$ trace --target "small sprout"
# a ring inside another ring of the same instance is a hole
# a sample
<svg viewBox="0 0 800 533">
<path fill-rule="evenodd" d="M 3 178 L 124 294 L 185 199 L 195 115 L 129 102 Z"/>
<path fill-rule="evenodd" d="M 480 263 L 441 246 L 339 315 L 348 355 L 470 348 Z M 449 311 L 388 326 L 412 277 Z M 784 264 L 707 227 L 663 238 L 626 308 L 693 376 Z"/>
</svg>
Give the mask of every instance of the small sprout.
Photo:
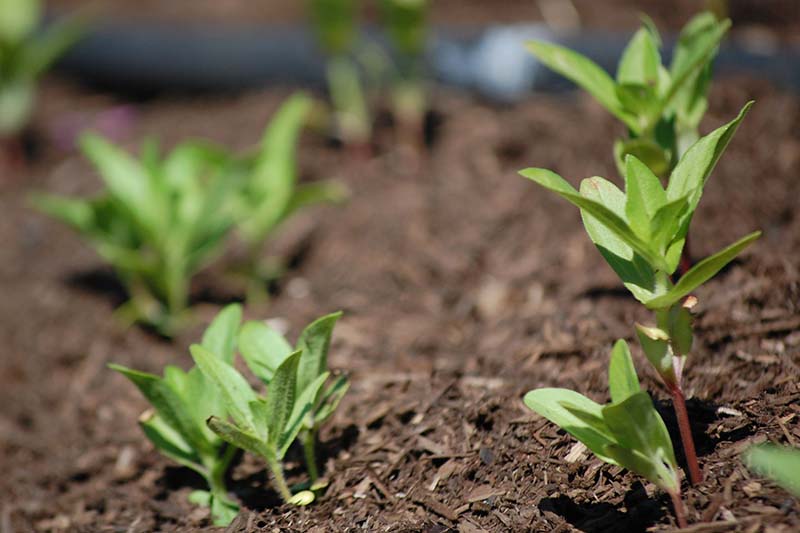
<svg viewBox="0 0 800 533">
<path fill-rule="evenodd" d="M 354 0 L 309 0 L 310 17 L 320 46 L 328 56 L 327 76 L 328 80 L 328 87 L 334 110 L 334 119 L 339 136 L 346 145 L 359 149 L 367 147 L 370 139 L 372 126 L 358 65 L 353 55 L 360 36 L 357 22 L 358 18 L 358 3 Z"/>
<path fill-rule="evenodd" d="M 111 363 L 110 368 L 126 376 L 142 393 L 153 406 L 141 415 L 138 422 L 145 434 L 159 452 L 178 463 L 195 471 L 205 479 L 210 489 L 191 492 L 189 500 L 198 505 L 210 507 L 214 525 L 227 526 L 238 513 L 238 505 L 229 498 L 225 482 L 226 473 L 236 452 L 236 447 L 227 444 L 206 427 L 206 418 L 212 415 L 226 417 L 226 409 L 221 395 L 209 383 L 197 366 L 186 372 L 175 366 L 166 366 L 163 378 Z M 202 347 L 221 365 L 230 365 L 233 361 L 236 335 L 241 319 L 241 308 L 235 303 L 222 310 L 207 329 L 202 340 Z"/>
<path fill-rule="evenodd" d="M 259 260 L 263 247 L 278 226 L 298 211 L 308 206 L 323 202 L 341 202 L 347 197 L 347 190 L 340 184 L 333 181 L 323 181 L 299 184 L 296 149 L 298 137 L 312 106 L 312 100 L 303 93 L 297 93 L 289 98 L 274 115 L 264 132 L 259 150 L 252 160 L 245 163 L 237 174 L 240 185 L 237 190 L 232 211 L 235 217 L 238 232 L 248 251 L 244 267 L 248 283 L 248 300 L 259 300 L 265 298 L 264 286 L 266 281 L 279 275 L 280 268 L 270 270 Z"/>
<path fill-rule="evenodd" d="M 83 23 L 77 18 L 68 18 L 50 25 L 43 31 L 37 31 L 42 21 L 43 11 L 41 0 L 5 0 L 0 3 L 0 140 L 11 140 L 27 127 L 34 107 L 37 80 L 57 59 L 79 40 L 83 33 Z"/>
<path fill-rule="evenodd" d="M 637 333 L 648 360 L 658 372 L 673 397 L 692 482 L 697 484 L 702 478 L 695 454 L 682 388 L 682 371 L 692 343 L 692 329 L 690 309 L 697 300 L 689 294 L 711 278 L 760 236 L 760 231 L 753 232 L 693 266 L 674 284 L 669 277 L 677 270 L 692 218 L 700 200 L 707 179 L 752 103 L 748 103 L 734 120 L 698 140 L 684 155 L 673 170 L 666 190 L 648 166 L 629 153 L 625 158 L 625 193 L 605 178 L 594 177 L 583 180 L 578 192 L 565 180 L 549 170 L 532 168 L 520 171 L 523 176 L 556 193 L 580 209 L 585 229 L 602 255 L 634 296 L 655 314 L 656 326 L 637 325 Z"/>
<path fill-rule="evenodd" d="M 424 57 L 427 35 L 427 13 L 429 4 L 428 0 L 380 0 L 380 6 L 384 25 L 395 56 L 395 65 L 391 90 L 395 117 L 399 123 L 407 129 L 409 134 L 417 137 L 417 142 L 421 142 L 423 134 L 422 130 L 426 108 L 426 94 L 424 77 Z"/>
<path fill-rule="evenodd" d="M 800 498 L 800 449 L 766 444 L 751 447 L 744 455 L 745 464 L 753 471 L 772 480 L 795 496 Z"/>
<path fill-rule="evenodd" d="M 281 335 L 262 323 L 250 322 L 244 325 L 239 336 L 239 348 L 246 362 L 255 375 L 268 384 L 266 397 L 259 396 L 235 368 L 220 361 L 202 345 L 191 346 L 192 356 L 204 374 L 220 391 L 232 423 L 223 416 L 211 416 L 207 421 L 208 426 L 224 440 L 265 459 L 273 478 L 274 486 L 285 503 L 309 504 L 308 495 L 292 495 L 283 473 L 282 461 L 290 446 L 301 432 L 314 435 L 316 424 L 327 417 L 343 394 L 342 387 L 330 392 L 332 386 L 322 389 L 329 376 L 327 369 L 327 351 L 333 326 L 340 313 L 321 318 L 308 326 L 301 335 L 297 349 L 293 351 Z M 316 466 L 313 455 L 304 439 L 312 482 L 316 480 Z"/>
<path fill-rule="evenodd" d="M 685 518 L 680 495 L 680 483 L 677 464 L 669 434 L 665 425 L 647 393 L 641 390 L 628 346 L 623 340 L 618 340 L 612 351 L 609 368 L 609 387 L 612 403 L 601 405 L 578 393 L 567 389 L 545 388 L 529 391 L 523 399 L 526 406 L 556 424 L 581 442 L 601 460 L 608 463 L 621 466 L 646 478 L 671 496 L 679 526 L 686 527 Z"/>
<path fill-rule="evenodd" d="M 80 140 L 83 153 L 94 164 L 105 184 L 105 189 L 100 195 L 88 200 L 46 195 L 34 196 L 34 207 L 65 223 L 82 235 L 113 268 L 128 292 L 129 300 L 117 313 L 128 321 L 153 325 L 162 335 L 171 336 L 181 327 L 186 317 L 191 279 L 219 253 L 234 222 L 230 201 L 232 184 L 227 173 L 231 161 L 222 151 L 206 144 L 189 142 L 180 145 L 160 160 L 155 144 L 145 144 L 139 160 L 99 136 L 88 134 Z"/>
<path fill-rule="evenodd" d="M 543 42 L 528 42 L 528 50 L 547 66 L 569 79 L 588 92 L 613 115 L 627 126 L 630 138 L 616 140 L 613 153 L 622 174 L 624 170 L 626 155 L 632 155 L 642 161 L 658 176 L 667 176 L 686 151 L 698 138 L 698 126 L 707 108 L 707 95 L 711 77 L 711 66 L 719 45 L 730 26 L 730 20 L 719 20 L 710 12 L 703 12 L 691 19 L 682 30 L 677 43 L 669 66 L 663 65 L 660 52 L 661 38 L 649 18 L 632 38 L 620 58 L 614 80 L 603 69 L 585 56 L 555 44 Z"/>
<path fill-rule="evenodd" d="M 341 315 L 341 311 L 321 317 L 307 326 L 300 335 L 294 349 L 280 333 L 261 322 L 248 322 L 243 326 L 239 339 L 241 353 L 251 371 L 268 386 L 272 382 L 275 368 L 294 351 L 302 352 L 297 378 L 297 390 L 305 390 L 324 375 L 328 375 L 328 354 L 333 328 Z M 315 451 L 318 431 L 334 412 L 349 387 L 347 376 L 339 375 L 317 391 L 311 408 L 304 418 L 299 435 L 304 449 L 307 468 L 313 485 L 319 477 Z"/>
</svg>

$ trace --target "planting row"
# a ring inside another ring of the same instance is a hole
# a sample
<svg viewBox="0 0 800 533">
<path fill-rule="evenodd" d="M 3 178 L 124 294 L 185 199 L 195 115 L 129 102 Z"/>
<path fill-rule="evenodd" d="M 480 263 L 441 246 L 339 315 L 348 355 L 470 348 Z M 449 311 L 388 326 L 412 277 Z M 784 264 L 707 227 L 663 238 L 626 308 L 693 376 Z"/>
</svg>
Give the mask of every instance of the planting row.
<svg viewBox="0 0 800 533">
<path fill-rule="evenodd" d="M 624 191 L 602 177 L 585 178 L 578 189 L 550 170 L 529 167 L 520 173 L 579 208 L 587 234 L 631 294 L 653 313 L 653 323 L 632 326 L 646 357 L 672 397 L 691 484 L 704 482 L 691 434 L 684 393 L 684 369 L 693 345 L 692 309 L 697 302 L 694 291 L 718 273 L 761 235 L 756 231 L 696 262 L 687 249 L 690 227 L 708 179 L 753 103 L 745 103 L 737 117 L 702 137 L 697 130 L 706 109 L 713 57 L 730 24 L 704 12 L 689 22 L 681 34 L 669 64 L 662 64 L 660 36 L 650 22 L 636 33 L 622 55 L 615 79 L 585 57 L 550 43 L 530 43 L 531 52 L 585 89 L 626 126 L 628 137 L 615 141 L 612 153 L 624 181 Z M 145 144 L 138 159 L 95 135 L 84 136 L 81 147 L 104 179 L 106 191 L 90 201 L 41 195 L 34 199 L 37 207 L 75 227 L 115 269 L 131 298 L 118 312 L 127 320 L 147 323 L 169 336 L 187 322 L 190 278 L 222 254 L 228 241 L 236 234 L 248 252 L 242 264 L 228 264 L 230 272 L 245 277 L 248 299 L 265 298 L 265 280 L 280 274 L 280 267 L 262 262 L 263 245 L 278 225 L 305 205 L 345 198 L 343 188 L 331 182 L 297 183 L 296 140 L 312 102 L 304 95 L 293 95 L 270 122 L 258 152 L 242 157 L 204 142 L 183 143 L 162 158 L 154 144 Z M 210 507 L 215 524 L 227 524 L 239 510 L 225 487 L 226 474 L 237 448 L 258 456 L 266 463 L 275 489 L 286 503 L 305 506 L 324 493 L 314 452 L 319 428 L 329 418 L 348 389 L 347 377 L 331 375 L 326 357 L 339 313 L 324 316 L 305 328 L 294 346 L 263 322 L 241 323 L 242 308 L 235 304 L 222 310 L 190 352 L 196 366 L 187 372 L 169 365 L 161 377 L 114 365 L 139 388 L 154 408 L 141 416 L 139 425 L 158 450 L 171 459 L 202 474 L 209 490 L 193 492 L 190 500 Z M 612 349 L 608 370 L 610 403 L 603 406 L 571 390 L 537 388 L 524 396 L 525 404 L 584 443 L 600 459 L 642 475 L 671 496 L 679 526 L 687 524 L 681 498 L 681 477 L 670 436 L 648 393 L 641 388 L 628 344 L 620 339 Z M 748 450 L 746 460 L 756 471 L 772 476 L 789 490 L 800 494 L 800 454 L 773 446 Z M 304 448 L 309 481 L 296 487 L 287 486 L 281 462 L 295 441 Z M 237 353 L 267 393 L 256 392 L 235 367 Z"/>
</svg>

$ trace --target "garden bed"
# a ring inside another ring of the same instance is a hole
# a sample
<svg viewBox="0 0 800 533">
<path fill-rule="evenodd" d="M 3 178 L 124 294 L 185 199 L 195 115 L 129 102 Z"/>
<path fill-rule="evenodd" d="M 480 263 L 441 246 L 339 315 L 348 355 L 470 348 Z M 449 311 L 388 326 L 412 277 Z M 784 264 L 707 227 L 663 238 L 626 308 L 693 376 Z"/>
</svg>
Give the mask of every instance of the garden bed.
<svg viewBox="0 0 800 533">
<path fill-rule="evenodd" d="M 435 120 L 428 152 L 421 158 L 393 145 L 391 127 L 380 127 L 374 158 L 359 161 L 313 132 L 304 133 L 298 157 L 304 179 L 339 178 L 353 194 L 346 206 L 315 208 L 287 225 L 272 249 L 294 256 L 292 269 L 276 288 L 271 305 L 246 307 L 247 319 L 282 318 L 293 333 L 313 318 L 341 308 L 345 314 L 334 335 L 330 366 L 349 372 L 353 386 L 322 435 L 326 475 L 331 484 L 325 498 L 307 508 L 280 507 L 260 463 L 247 455 L 233 470 L 232 490 L 246 506 L 229 531 L 593 531 L 665 531 L 675 524 L 667 496 L 576 448 L 576 441 L 522 406 L 521 395 L 537 386 L 563 386 L 606 401 L 606 365 L 613 340 L 633 337 L 632 321 L 649 318 L 621 286 L 584 234 L 577 212 L 515 173 L 531 164 L 553 169 L 573 181 L 596 172 L 616 180 L 609 145 L 620 127 L 586 96 L 539 96 L 503 109 L 444 90 L 434 98 Z M 137 327 L 123 332 L 112 315 L 121 291 L 96 255 L 67 230 L 24 207 L 30 190 L 87 194 L 98 185 L 87 163 L 78 156 L 46 153 L 27 175 L 5 180 L 0 199 L 0 295 L 0 336 L 4 345 L 0 366 L 0 531 L 210 531 L 208 512 L 185 501 L 199 480 L 155 453 L 134 422 L 146 403 L 129 383 L 104 367 L 112 361 L 156 372 L 166 363 L 190 365 L 187 345 L 199 338 L 202 324 L 169 343 Z M 728 521 L 708 531 L 799 531 L 800 505 L 784 491 L 751 475 L 738 458 L 747 445 L 767 439 L 800 443 L 800 219 L 797 215 L 800 166 L 800 98 L 753 80 L 738 78 L 716 83 L 703 132 L 728 120 L 751 98 L 758 101 L 711 178 L 692 232 L 693 253 L 701 257 L 759 227 L 765 235 L 752 249 L 699 292 L 697 340 L 684 381 L 706 482 L 686 491 L 689 522 Z M 255 142 L 269 116 L 289 91 L 274 90 L 240 97 L 164 100 L 141 103 L 129 140 L 153 133 L 170 145 L 187 136 L 207 137 L 244 150 Z M 237 294 L 209 272 L 193 287 L 199 314 L 206 321 Z M 59 82 L 46 87 L 42 117 L 78 103 L 91 110 L 107 104 Z M 671 404 L 636 345 L 633 358 L 670 429 L 677 435 Z M 299 453 L 288 460 L 290 481 L 299 481 Z"/>
</svg>

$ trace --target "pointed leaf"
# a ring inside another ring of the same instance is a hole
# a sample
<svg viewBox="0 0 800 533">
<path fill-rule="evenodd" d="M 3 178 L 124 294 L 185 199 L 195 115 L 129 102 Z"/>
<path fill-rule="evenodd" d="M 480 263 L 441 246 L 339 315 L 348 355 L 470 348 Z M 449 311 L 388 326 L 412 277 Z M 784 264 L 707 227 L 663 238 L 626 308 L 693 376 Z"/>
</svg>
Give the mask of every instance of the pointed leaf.
<svg viewBox="0 0 800 533">
<path fill-rule="evenodd" d="M 222 439 L 227 442 L 237 447 L 261 457 L 268 457 L 270 454 L 267 444 L 251 433 L 228 422 L 219 418 L 212 416 L 207 421 L 208 427 Z"/>
<path fill-rule="evenodd" d="M 762 445 L 749 448 L 745 455 L 745 461 L 748 467 L 760 475 L 770 478 L 797 497 L 800 497 L 800 449 L 770 445 Z"/>
<path fill-rule="evenodd" d="M 256 395 L 244 377 L 232 366 L 222 361 L 202 346 L 195 344 L 190 347 L 191 354 L 195 362 L 204 374 L 218 389 L 224 402 L 226 409 L 236 423 L 251 433 L 255 432 L 255 424 L 253 415 L 248 404 L 256 399 Z"/>
<path fill-rule="evenodd" d="M 640 161 L 632 155 L 628 155 L 625 160 L 626 164 L 625 180 L 626 186 L 626 193 L 625 214 L 632 228 L 644 239 L 649 238 L 651 231 L 650 222 L 657 212 L 666 202 L 666 194 L 658 178 Z"/>
<path fill-rule="evenodd" d="M 266 399 L 268 411 L 270 417 L 268 427 L 268 437 L 271 445 L 276 449 L 291 416 L 297 394 L 296 388 L 298 368 L 302 352 L 296 351 L 283 361 L 277 369 L 269 386 Z"/>
<path fill-rule="evenodd" d="M 242 311 L 241 305 L 237 304 L 230 304 L 223 309 L 215 318 L 206 330 L 203 335 L 201 344 L 209 351 L 227 363 L 232 365 L 234 358 L 234 349 L 239 326 L 241 321 Z"/>
<path fill-rule="evenodd" d="M 291 346 L 281 334 L 262 322 L 251 321 L 244 324 L 240 331 L 238 339 L 239 349 L 250 370 L 262 381 L 267 384 L 272 380 L 275 371 L 280 365 L 293 351 Z"/>
<path fill-rule="evenodd" d="M 302 391 L 322 373 L 327 370 L 327 356 L 333 330 L 338 319 L 342 316 L 342 312 L 336 312 L 320 318 L 308 325 L 299 336 L 296 349 L 303 352 L 299 363 L 297 381 L 297 390 Z"/>
<path fill-rule="evenodd" d="M 557 425 L 583 443 L 602 460 L 609 462 L 614 462 L 604 451 L 606 446 L 615 442 L 607 432 L 607 428 L 603 427 L 591 426 L 564 407 L 564 402 L 580 408 L 585 412 L 590 413 L 597 417 L 602 418 L 602 407 L 579 393 L 565 389 L 543 388 L 530 391 L 524 396 L 524 402 L 526 406 Z"/>
<path fill-rule="evenodd" d="M 639 392 L 641 389 L 628 345 L 624 340 L 621 339 L 616 342 L 612 351 L 609 367 L 609 389 L 611 398 L 613 403 L 618 403 Z"/>
<path fill-rule="evenodd" d="M 735 242 L 719 252 L 702 260 L 691 268 L 667 293 L 645 302 L 646 306 L 652 309 L 665 308 L 674 304 L 711 278 L 730 262 L 761 235 L 761 231 L 756 231 Z"/>
<path fill-rule="evenodd" d="M 658 249 L 662 253 L 666 256 L 676 236 L 680 230 L 682 216 L 687 212 L 689 204 L 687 198 L 680 198 L 676 200 L 668 202 L 660 207 L 652 217 L 650 221 L 650 235 L 651 241 Z M 673 265 L 671 258 L 667 258 L 668 268 L 666 272 L 671 275 L 678 264 Z M 684 238 L 679 240 L 685 242 Z"/>
<path fill-rule="evenodd" d="M 200 456 L 184 438 L 161 418 L 151 410 L 147 410 L 139 419 L 139 424 L 146 436 L 160 453 L 179 464 L 190 468 L 203 474 Z"/>
<path fill-rule="evenodd" d="M 591 94 L 611 113 L 632 129 L 637 129 L 637 125 L 634 117 L 624 109 L 616 94 L 616 85 L 613 79 L 598 65 L 584 56 L 559 45 L 536 41 L 531 41 L 526 44 L 526 48 L 548 67 L 570 80 Z"/>
<path fill-rule="evenodd" d="M 75 230 L 84 233 L 89 231 L 94 220 L 94 214 L 91 203 L 81 199 L 75 199 L 45 194 L 36 194 L 31 196 L 31 204 L 39 211 L 66 224 Z"/>
<path fill-rule="evenodd" d="M 349 388 L 349 381 L 346 376 L 340 375 L 322 392 L 315 409 L 313 425 L 319 427 L 333 414 Z"/>
<path fill-rule="evenodd" d="M 303 426 L 303 422 L 307 417 L 313 411 L 315 399 L 324 383 L 328 377 L 328 372 L 324 372 L 299 394 L 293 406 L 292 411 L 283 429 L 277 444 L 278 459 L 282 459 L 291 444 L 295 439 Z"/>
<path fill-rule="evenodd" d="M 661 61 L 656 40 L 648 29 L 643 27 L 636 32 L 622 54 L 618 67 L 616 76 L 618 84 L 634 84 L 655 87 L 659 76 L 658 71 Z"/>
</svg>

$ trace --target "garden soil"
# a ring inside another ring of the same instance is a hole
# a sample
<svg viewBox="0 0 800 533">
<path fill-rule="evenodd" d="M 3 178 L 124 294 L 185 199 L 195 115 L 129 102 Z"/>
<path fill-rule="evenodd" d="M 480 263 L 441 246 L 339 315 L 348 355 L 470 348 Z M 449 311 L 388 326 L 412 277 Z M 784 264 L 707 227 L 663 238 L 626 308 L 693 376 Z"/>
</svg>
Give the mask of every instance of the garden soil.
<svg viewBox="0 0 800 533">
<path fill-rule="evenodd" d="M 573 182 L 597 173 L 618 181 L 609 146 L 622 129 L 594 102 L 583 95 L 538 95 L 514 106 L 500 107 L 442 90 L 434 96 L 428 147 L 420 154 L 398 142 L 389 122 L 381 121 L 371 158 L 347 152 L 312 130 L 302 136 L 299 161 L 303 180 L 338 179 L 351 190 L 347 204 L 312 209 L 287 224 L 267 251 L 291 259 L 290 270 L 274 287 L 270 303 L 246 307 L 246 319 L 274 319 L 294 337 L 307 322 L 330 311 L 344 310 L 331 347 L 330 365 L 350 375 L 352 387 L 320 438 L 327 494 L 307 508 L 280 506 L 259 460 L 244 455 L 231 471 L 230 489 L 244 506 L 228 532 L 635 532 L 672 530 L 675 523 L 668 498 L 637 476 L 601 463 L 566 434 L 522 406 L 521 395 L 538 386 L 574 388 L 598 401 L 607 401 L 606 368 L 612 343 L 619 338 L 631 340 L 637 370 L 678 442 L 671 402 L 634 341 L 633 323 L 652 320 L 623 288 L 584 234 L 577 210 L 515 173 L 528 165 L 552 168 Z M 208 511 L 186 502 L 201 480 L 157 454 L 135 424 L 146 403 L 131 384 L 105 367 L 110 361 L 158 373 L 165 364 L 191 365 L 188 349 L 221 306 L 240 295 L 217 271 L 204 272 L 193 288 L 198 324 L 170 343 L 138 327 L 123 329 L 112 313 L 123 296 L 112 274 L 77 235 L 27 208 L 27 197 L 33 190 L 87 195 L 98 189 L 98 178 L 80 155 L 45 149 L 30 169 L 3 175 L 0 207 L 0 532 L 117 532 L 121 533 L 223 531 L 210 525 Z M 744 468 L 740 454 L 753 443 L 769 441 L 797 445 L 800 441 L 800 216 L 800 98 L 750 78 L 716 80 L 703 132 L 731 120 L 748 99 L 757 101 L 711 177 L 692 229 L 692 253 L 704 257 L 759 227 L 765 234 L 750 250 L 697 292 L 696 339 L 684 378 L 705 483 L 693 488 L 683 484 L 691 531 L 800 532 L 800 504 L 786 492 Z M 121 135 L 132 150 L 146 135 L 158 136 L 167 147 L 186 136 L 207 137 L 242 151 L 254 147 L 268 118 L 289 91 L 274 90 L 235 97 L 169 98 L 138 103 Z M 109 107 L 114 101 L 51 79 L 45 88 L 41 118 Z M 291 450 L 287 463 L 291 483 L 304 481 L 300 455 Z"/>
</svg>

